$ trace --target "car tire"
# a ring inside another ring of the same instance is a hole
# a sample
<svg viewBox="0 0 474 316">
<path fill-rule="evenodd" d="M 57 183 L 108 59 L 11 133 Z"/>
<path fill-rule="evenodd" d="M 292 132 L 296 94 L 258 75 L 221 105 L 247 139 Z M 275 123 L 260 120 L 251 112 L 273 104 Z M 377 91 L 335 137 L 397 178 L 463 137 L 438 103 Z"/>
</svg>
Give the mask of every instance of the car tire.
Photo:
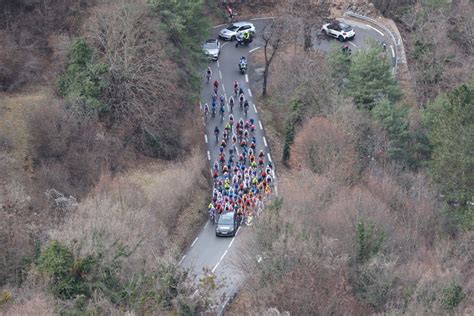
<svg viewBox="0 0 474 316">
<path fill-rule="evenodd" d="M 328 35 L 327 31 L 323 29 L 322 32 L 323 35 L 328 36 Z"/>
<path fill-rule="evenodd" d="M 231 37 L 230 41 L 235 41 L 236 40 L 236 36 L 235 35 Z"/>
<path fill-rule="evenodd" d="M 342 42 L 344 41 L 344 37 L 341 35 L 339 35 L 338 39 L 341 43 Z"/>
</svg>

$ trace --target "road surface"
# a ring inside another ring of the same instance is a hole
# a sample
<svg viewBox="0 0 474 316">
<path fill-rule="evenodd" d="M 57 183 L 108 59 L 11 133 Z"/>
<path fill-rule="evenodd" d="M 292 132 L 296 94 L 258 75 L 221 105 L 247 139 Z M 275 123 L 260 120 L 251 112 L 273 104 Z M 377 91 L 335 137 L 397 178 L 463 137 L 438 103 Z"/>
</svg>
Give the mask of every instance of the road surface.
<svg viewBox="0 0 474 316">
<path fill-rule="evenodd" d="M 198 279 L 206 273 L 214 273 L 219 280 L 224 280 L 224 285 L 219 294 L 222 300 L 215 309 L 215 313 L 221 313 L 228 301 L 237 291 L 244 279 L 242 275 L 234 264 L 239 254 L 239 235 L 245 233 L 246 227 L 242 226 L 235 237 L 215 237 L 215 225 L 208 221 L 196 237 L 180 261 L 181 266 L 189 269 L 196 274 Z M 209 84 L 204 83 L 201 95 L 201 107 L 206 103 L 211 104 L 211 97 L 213 92 L 212 81 L 216 79 L 220 82 L 218 95 L 226 95 L 226 101 L 233 93 L 233 80 L 238 80 L 239 84 L 243 89 L 250 106 L 247 118 L 253 118 L 256 123 L 257 152 L 262 149 L 265 153 L 266 162 L 273 159 L 255 101 L 255 95 L 262 90 L 254 87 L 248 75 L 242 75 L 238 68 L 238 63 L 241 56 L 248 57 L 253 53 L 261 49 L 263 44 L 261 39 L 258 35 L 266 24 L 271 22 L 271 18 L 251 20 L 257 29 L 257 35 L 252 43 L 247 47 L 235 47 L 235 42 L 221 42 L 221 53 L 218 62 L 209 62 L 213 77 Z M 215 118 L 209 118 L 203 121 L 205 132 L 203 139 L 207 146 L 207 158 L 209 162 L 209 173 L 218 156 L 219 149 L 214 137 L 214 129 L 217 125 L 222 133 L 224 126 L 228 119 L 229 110 L 226 106 L 226 111 L 222 122 L 218 112 Z M 395 56 L 391 54 L 389 39 L 380 31 L 367 24 L 350 21 L 356 33 L 356 37 L 349 42 L 353 51 L 365 46 L 368 38 L 386 42 L 388 47 L 387 54 L 395 61 Z M 315 36 L 313 40 L 315 48 L 328 52 L 334 42 L 338 43 L 336 39 L 318 40 L 315 29 Z M 245 115 L 236 103 L 233 115 L 236 122 Z M 218 26 L 213 29 L 213 36 L 217 38 L 217 34 L 223 26 Z"/>
</svg>

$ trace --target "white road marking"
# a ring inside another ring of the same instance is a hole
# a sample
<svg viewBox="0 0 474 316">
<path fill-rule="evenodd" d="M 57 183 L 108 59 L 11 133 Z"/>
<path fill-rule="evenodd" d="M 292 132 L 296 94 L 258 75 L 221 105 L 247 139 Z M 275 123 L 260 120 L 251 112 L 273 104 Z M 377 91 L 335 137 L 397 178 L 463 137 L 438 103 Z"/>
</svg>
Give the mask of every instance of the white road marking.
<svg viewBox="0 0 474 316">
<path fill-rule="evenodd" d="M 186 257 L 186 256 L 185 254 L 179 262 L 178 265 L 181 265 L 184 260 Z"/>
<path fill-rule="evenodd" d="M 222 85 L 222 89 L 225 95 L 225 87 L 223 83 Z"/>
<path fill-rule="evenodd" d="M 227 253 L 227 250 L 225 250 L 225 251 L 218 262 L 214 267 L 212 270 L 213 274 L 217 268 Z"/>
<path fill-rule="evenodd" d="M 230 43 L 229 42 L 225 42 L 225 43 L 221 45 L 221 49 L 222 48 L 226 45 Z"/>
<path fill-rule="evenodd" d="M 213 29 L 216 28 L 226 25 L 227 24 L 220 24 L 212 27 Z"/>
<path fill-rule="evenodd" d="M 219 76 L 222 81 L 222 73 L 219 69 Z"/>
<path fill-rule="evenodd" d="M 193 247 L 199 238 L 200 237 L 196 237 L 192 244 L 191 245 L 191 249 Z"/>
<path fill-rule="evenodd" d="M 221 261 L 219 261 L 213 268 L 211 271 L 213 274 L 219 265 Z"/>
<path fill-rule="evenodd" d="M 249 74 L 245 74 L 245 80 L 247 84 L 249 82 L 248 75 Z"/>
<path fill-rule="evenodd" d="M 265 137 L 264 135 L 263 139 L 265 147 L 268 147 L 267 142 Z"/>
<path fill-rule="evenodd" d="M 235 146 L 237 156 L 240 156 L 237 145 L 236 148 Z"/>
<path fill-rule="evenodd" d="M 371 28 L 377 32 L 382 36 L 385 36 L 383 32 L 382 32 L 376 28 L 368 24 L 365 25 L 368 26 L 370 28 Z"/>
<path fill-rule="evenodd" d="M 235 237 L 233 238 L 232 239 L 230 243 L 227 248 L 228 249 L 231 247 L 235 239 Z"/>
<path fill-rule="evenodd" d="M 219 69 L 220 66 L 219 61 L 217 61 L 217 66 Z"/>
<path fill-rule="evenodd" d="M 207 143 L 208 143 L 208 139 L 207 134 L 204 135 L 205 141 Z"/>
<path fill-rule="evenodd" d="M 259 114 L 258 113 L 257 109 L 254 103 L 253 106 L 255 113 Z"/>
<path fill-rule="evenodd" d="M 206 126 L 205 119 L 204 117 L 202 118 L 203 122 L 203 126 Z"/>
<path fill-rule="evenodd" d="M 394 49 L 392 45 L 390 45 L 392 56 L 394 58 L 395 58 L 395 54 Z"/>
<path fill-rule="evenodd" d="M 249 87 L 248 92 L 250 97 L 252 97 L 252 93 Z"/>
<path fill-rule="evenodd" d="M 263 130 L 263 126 L 262 125 L 261 120 L 258 121 L 260 130 Z"/>
<path fill-rule="evenodd" d="M 276 184 L 275 187 L 275 195 L 278 196 L 278 188 Z"/>
<path fill-rule="evenodd" d="M 210 162 L 210 158 L 211 160 L 209 149 L 207 152 L 208 159 Z"/>
<path fill-rule="evenodd" d="M 209 223 L 209 221 L 207 221 L 204 227 L 204 229 L 206 229 Z"/>
<path fill-rule="evenodd" d="M 202 110 L 202 103 L 200 101 L 199 104 L 200 110 Z"/>
<path fill-rule="evenodd" d="M 210 169 L 211 177 L 213 176 L 213 172 L 212 169 Z"/>
<path fill-rule="evenodd" d="M 348 43 L 354 46 L 355 47 L 359 47 L 357 45 L 350 41 Z"/>
<path fill-rule="evenodd" d="M 272 161 L 270 154 L 271 153 L 267 153 L 267 155 L 269 162 L 273 162 Z"/>
<path fill-rule="evenodd" d="M 251 53 L 261 48 L 260 46 L 255 48 L 254 48 L 249 51 L 249 53 Z"/>
<path fill-rule="evenodd" d="M 240 230 L 240 226 L 239 226 L 236 233 L 234 238 L 237 236 Z"/>
<path fill-rule="evenodd" d="M 251 21 L 261 20 L 270 19 L 274 19 L 274 17 L 262 17 L 258 18 L 253 18 L 249 20 Z"/>
</svg>

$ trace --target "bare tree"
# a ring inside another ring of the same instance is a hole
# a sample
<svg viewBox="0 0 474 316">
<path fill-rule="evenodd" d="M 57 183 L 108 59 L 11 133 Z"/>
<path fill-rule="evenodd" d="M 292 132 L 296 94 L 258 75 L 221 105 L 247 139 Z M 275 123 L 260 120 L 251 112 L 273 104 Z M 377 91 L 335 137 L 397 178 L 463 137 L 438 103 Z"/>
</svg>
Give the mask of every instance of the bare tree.
<svg viewBox="0 0 474 316">
<path fill-rule="evenodd" d="M 262 95 L 265 98 L 267 94 L 267 87 L 268 81 L 269 69 L 274 58 L 277 52 L 282 45 L 283 44 L 285 32 L 283 20 L 278 19 L 270 23 L 265 26 L 262 33 L 262 37 L 264 41 L 264 52 L 265 64 Z"/>
<path fill-rule="evenodd" d="M 326 0 L 294 0 L 290 4 L 289 10 L 291 15 L 294 15 L 300 18 L 302 22 L 303 44 L 304 50 L 307 51 L 313 46 L 312 41 L 312 37 L 313 33 L 312 31 L 314 26 L 319 27 L 327 20 L 330 15 L 330 1 Z"/>
</svg>

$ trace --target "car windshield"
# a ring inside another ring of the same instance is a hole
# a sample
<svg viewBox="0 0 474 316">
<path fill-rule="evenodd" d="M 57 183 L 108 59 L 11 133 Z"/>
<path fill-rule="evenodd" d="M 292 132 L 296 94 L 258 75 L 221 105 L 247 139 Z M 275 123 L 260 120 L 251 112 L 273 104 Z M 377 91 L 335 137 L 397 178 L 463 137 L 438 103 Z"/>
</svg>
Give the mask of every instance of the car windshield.
<svg viewBox="0 0 474 316">
<path fill-rule="evenodd" d="M 348 32 L 352 30 L 352 27 L 346 24 L 341 24 L 340 26 L 342 30 Z"/>
<path fill-rule="evenodd" d="M 232 225 L 233 223 L 233 216 L 231 215 L 223 215 L 219 218 L 219 222 L 218 223 L 222 225 Z"/>
<path fill-rule="evenodd" d="M 233 25 L 229 25 L 231 26 L 227 27 L 227 30 L 234 31 L 236 31 L 238 28 L 238 26 Z"/>
<path fill-rule="evenodd" d="M 212 42 L 206 42 L 203 46 L 204 49 L 208 50 L 217 49 L 218 47 L 217 43 L 214 41 Z"/>
</svg>

